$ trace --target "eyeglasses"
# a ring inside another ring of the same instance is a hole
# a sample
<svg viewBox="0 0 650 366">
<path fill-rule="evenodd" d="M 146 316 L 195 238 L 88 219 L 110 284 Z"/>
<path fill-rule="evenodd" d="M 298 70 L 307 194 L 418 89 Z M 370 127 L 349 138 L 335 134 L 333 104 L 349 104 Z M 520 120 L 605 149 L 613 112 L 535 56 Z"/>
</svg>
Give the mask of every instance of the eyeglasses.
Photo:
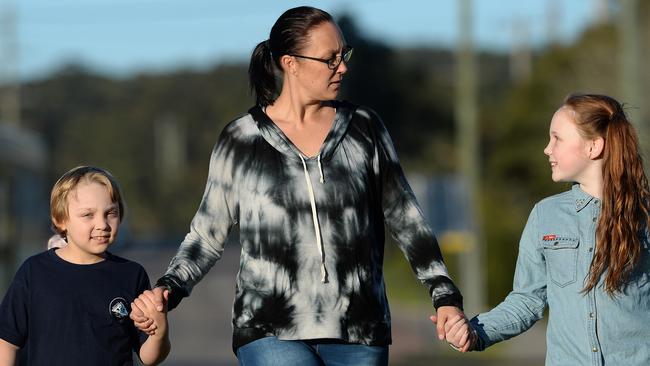
<svg viewBox="0 0 650 366">
<path fill-rule="evenodd" d="M 336 55 L 328 59 L 325 59 L 300 55 L 294 54 L 288 54 L 290 56 L 312 60 L 318 61 L 326 64 L 330 70 L 334 70 L 338 68 L 342 61 L 349 62 L 350 59 L 353 52 L 353 48 L 346 45 L 343 49 L 340 55 Z"/>
</svg>

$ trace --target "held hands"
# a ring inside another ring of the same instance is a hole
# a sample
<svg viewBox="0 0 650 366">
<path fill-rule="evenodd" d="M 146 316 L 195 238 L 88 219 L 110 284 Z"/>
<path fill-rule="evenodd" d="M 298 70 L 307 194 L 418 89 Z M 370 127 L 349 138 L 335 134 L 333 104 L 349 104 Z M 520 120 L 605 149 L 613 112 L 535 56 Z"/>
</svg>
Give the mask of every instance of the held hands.
<svg viewBox="0 0 650 366">
<path fill-rule="evenodd" d="M 167 325 L 167 302 L 169 294 L 168 290 L 161 287 L 157 287 L 153 289 L 145 291 L 131 303 L 131 310 L 130 318 L 133 320 L 136 327 L 145 333 L 151 336 L 156 334 L 156 331 L 161 331 L 164 335 Z"/>
<path fill-rule="evenodd" d="M 463 353 L 470 351 L 473 347 L 476 341 L 476 334 L 462 311 L 456 307 L 446 306 L 442 306 L 437 309 L 437 314 L 430 317 L 431 321 L 437 326 L 438 339 L 445 340 L 455 349 Z"/>
</svg>

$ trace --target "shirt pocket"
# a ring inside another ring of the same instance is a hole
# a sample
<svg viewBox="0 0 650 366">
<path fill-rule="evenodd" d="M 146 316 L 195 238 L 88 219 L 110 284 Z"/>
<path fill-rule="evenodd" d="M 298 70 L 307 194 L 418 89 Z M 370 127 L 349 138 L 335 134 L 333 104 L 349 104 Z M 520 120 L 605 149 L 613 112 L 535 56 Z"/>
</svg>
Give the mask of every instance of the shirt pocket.
<svg viewBox="0 0 650 366">
<path fill-rule="evenodd" d="M 547 264 L 547 268 L 551 279 L 554 284 L 560 287 L 564 287 L 576 281 L 577 275 L 577 266 L 579 239 L 572 237 L 564 237 L 549 241 L 544 241 L 543 244 L 544 253 Z"/>
</svg>

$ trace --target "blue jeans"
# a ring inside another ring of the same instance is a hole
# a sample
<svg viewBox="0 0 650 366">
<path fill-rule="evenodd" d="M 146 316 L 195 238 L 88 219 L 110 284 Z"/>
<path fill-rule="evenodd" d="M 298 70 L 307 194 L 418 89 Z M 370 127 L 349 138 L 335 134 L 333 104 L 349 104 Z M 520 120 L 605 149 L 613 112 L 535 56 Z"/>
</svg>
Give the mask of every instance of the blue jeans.
<svg viewBox="0 0 650 366">
<path fill-rule="evenodd" d="M 275 337 L 266 337 L 252 342 L 240 347 L 237 351 L 237 356 L 240 366 L 290 366 L 294 365 L 305 366 L 346 366 L 350 365 L 361 366 L 388 366 L 388 346 L 370 346 L 355 344 L 351 344 L 328 340 L 309 340 L 305 341 L 295 340 L 280 340 Z"/>
</svg>

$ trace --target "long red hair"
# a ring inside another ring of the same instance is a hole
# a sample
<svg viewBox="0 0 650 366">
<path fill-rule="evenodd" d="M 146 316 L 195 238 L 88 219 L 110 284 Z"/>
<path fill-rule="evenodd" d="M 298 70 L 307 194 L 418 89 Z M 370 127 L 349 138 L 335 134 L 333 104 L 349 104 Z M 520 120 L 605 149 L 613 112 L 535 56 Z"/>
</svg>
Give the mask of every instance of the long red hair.
<svg viewBox="0 0 650 366">
<path fill-rule="evenodd" d="M 601 136 L 605 141 L 602 155 L 603 163 L 603 187 L 602 208 L 596 231 L 596 248 L 585 287 L 583 291 L 588 291 L 595 288 L 604 275 L 604 290 L 612 296 L 617 292 L 622 292 L 626 282 L 640 259 L 641 247 L 641 237 L 650 223 L 648 205 L 650 201 L 650 194 L 641 156 L 636 132 L 626 115 L 621 104 L 613 98 L 604 95 L 584 94 L 574 94 L 567 97 L 564 104 L 575 112 L 575 122 L 583 137 L 593 139 Z"/>
</svg>

